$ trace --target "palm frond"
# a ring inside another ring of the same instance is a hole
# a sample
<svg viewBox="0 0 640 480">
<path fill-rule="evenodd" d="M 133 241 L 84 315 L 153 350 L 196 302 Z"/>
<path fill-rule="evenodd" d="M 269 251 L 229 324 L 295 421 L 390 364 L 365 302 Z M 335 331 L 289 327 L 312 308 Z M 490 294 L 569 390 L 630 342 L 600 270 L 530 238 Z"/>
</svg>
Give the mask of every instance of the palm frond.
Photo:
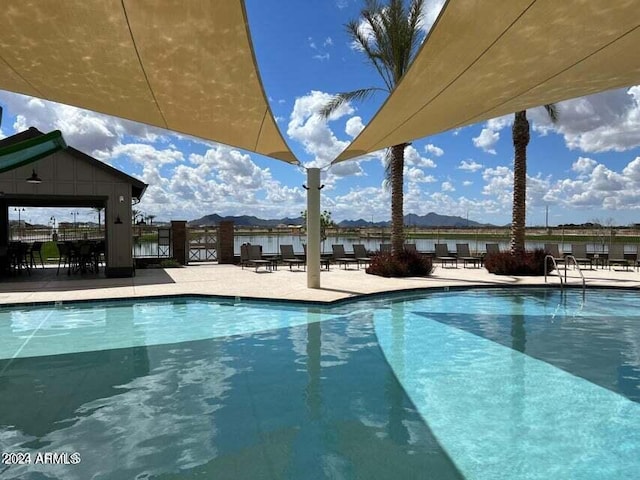
<svg viewBox="0 0 640 480">
<path fill-rule="evenodd" d="M 328 103 L 323 106 L 319 112 L 319 115 L 324 118 L 328 118 L 333 113 L 341 106 L 347 102 L 364 100 L 372 96 L 377 91 L 387 91 L 383 89 L 374 87 L 369 87 L 371 88 L 360 89 L 349 92 L 344 92 L 334 95 Z"/>
<path fill-rule="evenodd" d="M 552 122 L 555 123 L 559 120 L 559 116 L 556 104 L 547 104 L 543 106 L 546 110 Z"/>
</svg>

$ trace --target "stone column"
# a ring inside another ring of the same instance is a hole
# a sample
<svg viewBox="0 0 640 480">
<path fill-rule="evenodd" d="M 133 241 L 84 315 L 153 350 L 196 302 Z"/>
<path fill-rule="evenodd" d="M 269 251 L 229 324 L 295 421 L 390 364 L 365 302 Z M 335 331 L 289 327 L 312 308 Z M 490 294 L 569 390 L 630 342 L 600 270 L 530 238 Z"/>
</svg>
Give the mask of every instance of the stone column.
<svg viewBox="0 0 640 480">
<path fill-rule="evenodd" d="M 219 264 L 233 264 L 235 259 L 234 254 L 234 221 L 221 221 L 218 227 L 217 236 L 217 256 Z"/>
<path fill-rule="evenodd" d="M 176 261 L 182 265 L 188 265 L 189 246 L 187 230 L 187 221 L 177 221 L 171 220 L 171 233 L 173 257 Z"/>
</svg>

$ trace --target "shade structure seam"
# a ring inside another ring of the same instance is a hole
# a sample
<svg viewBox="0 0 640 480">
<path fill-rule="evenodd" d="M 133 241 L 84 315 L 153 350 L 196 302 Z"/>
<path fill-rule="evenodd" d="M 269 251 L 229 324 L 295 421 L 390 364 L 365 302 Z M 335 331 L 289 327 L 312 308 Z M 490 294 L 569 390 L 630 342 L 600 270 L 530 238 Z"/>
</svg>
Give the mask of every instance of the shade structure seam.
<svg viewBox="0 0 640 480">
<path fill-rule="evenodd" d="M 127 13 L 125 4 L 125 0 L 121 0 L 121 4 L 124 16 L 131 39 L 134 50 L 147 86 L 159 113 L 163 121 L 165 128 L 169 129 L 168 123 L 160 106 L 156 97 L 143 63 L 140 55 L 131 26 Z"/>
<path fill-rule="evenodd" d="M 461 72 L 431 98 L 412 114 L 381 138 L 380 142 L 382 142 L 394 133 L 422 111 L 426 107 L 438 98 L 457 81 L 482 58 L 486 55 L 505 34 L 510 31 L 513 27 L 531 8 L 538 0 L 532 0 L 530 4 L 517 15 L 508 27 L 503 30 L 501 34 L 496 37 L 476 58 L 473 62 L 469 63 Z M 358 138 L 367 129 L 366 128 L 352 141 L 350 145 L 333 160 L 332 164 L 348 160 L 361 155 L 358 155 L 338 160 L 342 154 L 347 151 L 352 144 L 356 142 Z M 409 71 L 405 74 L 396 88 L 387 99 L 387 101 L 391 98 L 394 92 L 402 85 L 402 81 L 409 75 L 414 64 L 413 62 Z M 441 16 L 446 15 L 446 9 L 447 3 L 441 12 Z M 383 110 L 387 102 L 385 103 L 376 114 Z M 428 37 L 423 43 L 423 49 L 427 43 Z M 420 55 L 419 51 L 414 60 Z"/>
<path fill-rule="evenodd" d="M 640 28 L 639 24 L 608 43 L 591 52 L 575 62 L 529 88 L 511 97 L 498 104 L 493 105 L 488 109 L 474 115 L 460 122 L 451 128 L 459 128 L 473 122 L 474 119 L 511 101 L 518 98 L 536 88 L 559 76 L 568 71 L 607 48 L 614 43 L 629 35 L 639 28 Z"/>
<path fill-rule="evenodd" d="M 4 57 L 0 55 L 0 58 L 2 61 L 7 67 L 9 69 L 17 76 L 26 84 L 30 86 L 35 92 L 37 92 L 39 97 L 41 98 L 45 98 L 45 95 L 14 68 L 11 65 Z M 23 94 L 27 94 L 25 93 L 23 92 Z"/>
</svg>

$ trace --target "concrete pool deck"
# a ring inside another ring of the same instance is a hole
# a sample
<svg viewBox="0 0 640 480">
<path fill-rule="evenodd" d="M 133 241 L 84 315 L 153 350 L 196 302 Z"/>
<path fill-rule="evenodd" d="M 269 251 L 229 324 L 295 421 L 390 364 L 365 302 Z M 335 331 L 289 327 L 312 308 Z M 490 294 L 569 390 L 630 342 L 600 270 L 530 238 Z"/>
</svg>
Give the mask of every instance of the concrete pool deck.
<svg viewBox="0 0 640 480">
<path fill-rule="evenodd" d="M 183 268 L 161 269 L 139 269 L 134 278 L 105 278 L 93 275 L 67 275 L 61 271 L 57 277 L 55 268 L 33 269 L 31 277 L 25 273 L 0 280 L 0 305 L 45 302 L 146 297 L 191 294 L 324 302 L 330 302 L 346 298 L 375 293 L 428 288 L 487 286 L 540 286 L 545 284 L 544 277 L 499 276 L 488 273 L 484 268 L 444 268 L 437 264 L 432 275 L 426 278 L 384 278 L 366 274 L 363 268 L 346 270 L 332 264 L 330 271 L 323 270 L 321 276 L 322 289 L 310 289 L 306 287 L 306 272 L 280 266 L 277 271 L 269 272 L 262 268 L 257 272 L 252 268 L 241 268 L 235 265 L 195 264 Z M 633 269 L 627 271 L 618 269 L 581 270 L 585 276 L 587 288 L 604 287 L 640 288 L 640 273 Z M 569 269 L 567 273 L 567 285 L 578 288 L 583 284 L 577 270 Z M 548 277 L 548 284 L 558 288 L 559 277 L 554 273 Z"/>
</svg>

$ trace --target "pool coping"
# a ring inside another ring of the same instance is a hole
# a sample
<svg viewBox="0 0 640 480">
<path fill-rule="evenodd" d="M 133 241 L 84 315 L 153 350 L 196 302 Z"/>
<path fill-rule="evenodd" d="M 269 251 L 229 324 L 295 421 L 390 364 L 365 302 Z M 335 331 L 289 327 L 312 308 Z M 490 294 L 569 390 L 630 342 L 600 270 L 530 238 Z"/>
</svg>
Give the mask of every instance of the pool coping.
<svg viewBox="0 0 640 480">
<path fill-rule="evenodd" d="M 488 285 L 478 284 L 476 285 L 461 285 L 421 287 L 356 294 L 351 296 L 328 301 L 296 299 L 271 298 L 252 296 L 242 296 L 196 293 L 181 293 L 119 297 L 108 297 L 62 300 L 48 300 L 25 302 L 0 303 L 0 311 L 24 307 L 38 307 L 114 303 L 122 302 L 127 303 L 151 300 L 196 299 L 202 300 L 242 302 L 246 301 L 254 303 L 286 304 L 315 307 L 326 307 L 339 306 L 364 300 L 412 295 L 423 293 L 438 293 L 456 291 L 495 289 L 510 290 L 532 289 L 541 290 L 545 289 L 563 291 L 557 285 L 543 284 L 530 284 L 510 285 L 500 284 Z M 607 285 L 586 286 L 584 290 L 620 290 L 635 291 L 638 287 Z M 566 285 L 562 288 L 574 291 L 584 289 L 579 285 Z"/>
</svg>

